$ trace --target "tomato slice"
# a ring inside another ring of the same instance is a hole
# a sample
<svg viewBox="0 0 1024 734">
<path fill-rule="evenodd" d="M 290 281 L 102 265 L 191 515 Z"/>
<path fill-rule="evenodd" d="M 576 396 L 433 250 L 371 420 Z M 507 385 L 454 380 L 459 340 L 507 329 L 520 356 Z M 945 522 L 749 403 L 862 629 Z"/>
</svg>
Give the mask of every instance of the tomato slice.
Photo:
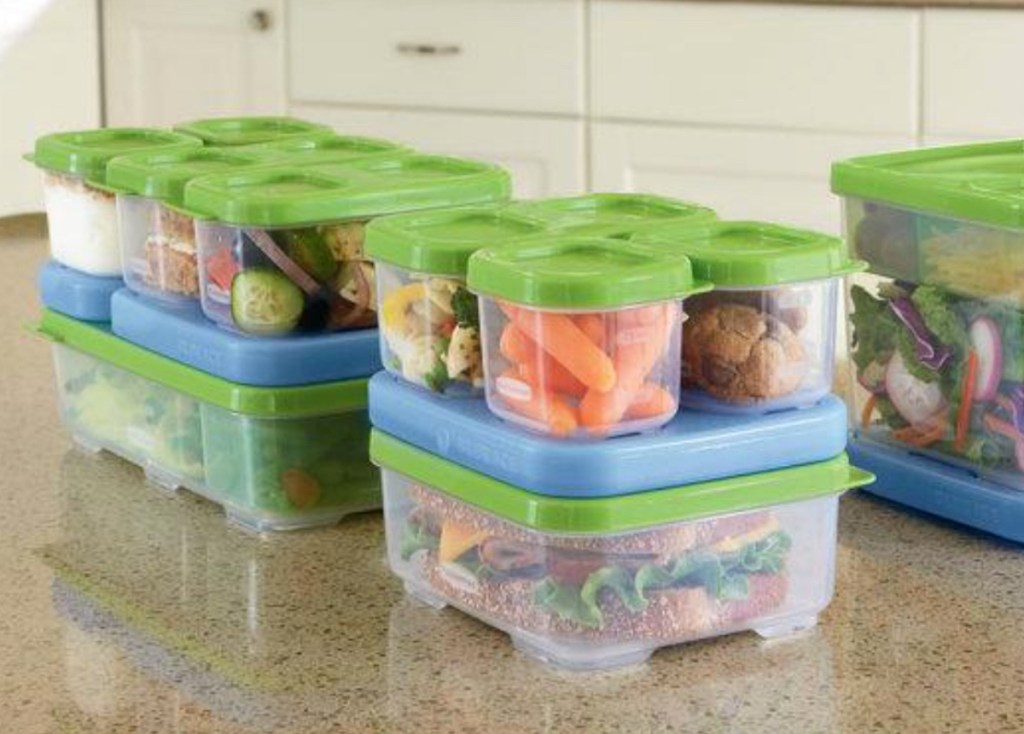
<svg viewBox="0 0 1024 734">
<path fill-rule="evenodd" d="M 218 250 L 206 260 L 206 268 L 207 278 L 224 291 L 229 291 L 234 277 L 240 269 L 231 252 L 230 248 L 226 247 Z"/>
</svg>

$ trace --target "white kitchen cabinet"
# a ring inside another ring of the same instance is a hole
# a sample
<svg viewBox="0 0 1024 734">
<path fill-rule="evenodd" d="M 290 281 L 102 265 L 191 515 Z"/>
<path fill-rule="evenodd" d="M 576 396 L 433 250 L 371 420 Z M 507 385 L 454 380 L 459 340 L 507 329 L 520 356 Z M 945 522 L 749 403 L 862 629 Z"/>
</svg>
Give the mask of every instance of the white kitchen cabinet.
<svg viewBox="0 0 1024 734">
<path fill-rule="evenodd" d="M 691 2 L 665 2 L 658 0 L 591 0 L 591 114 L 604 119 L 669 121 L 696 124 L 863 133 L 916 134 L 918 119 L 918 54 L 919 10 L 892 8 Z"/>
<path fill-rule="evenodd" d="M 285 106 L 284 0 L 104 0 L 103 26 L 107 123 L 114 126 L 135 125 L 165 126 L 192 119 L 219 116 L 281 113 Z"/>
<path fill-rule="evenodd" d="M 584 124 L 581 120 L 418 111 L 306 106 L 296 105 L 289 110 L 293 115 L 327 124 L 344 133 L 371 135 L 397 140 L 423 151 L 475 158 L 494 162 L 506 167 L 513 175 L 516 196 L 529 198 L 582 192 L 585 186 Z"/>
<path fill-rule="evenodd" d="M 289 5 L 290 100 L 305 102 L 561 114 L 582 114 L 584 110 L 584 0 L 311 0 L 292 0 Z"/>
<path fill-rule="evenodd" d="M 1019 136 L 1024 128 L 1024 96 L 1021 92 L 1020 71 L 1024 66 L 1024 13 L 1019 10 L 958 9 L 926 9 L 924 13 L 923 40 L 923 75 L 924 129 L 925 135 L 962 138 Z"/>
<path fill-rule="evenodd" d="M 596 123 L 592 127 L 592 188 L 596 190 L 655 192 L 695 201 L 712 207 L 724 218 L 769 220 L 831 232 L 839 232 L 839 201 L 830 193 L 829 174 L 831 162 L 854 155 L 915 146 L 913 137 L 850 135 L 684 128 L 638 124 Z"/>
<path fill-rule="evenodd" d="M 42 194 L 39 174 L 33 166 L 20 159 L 23 154 L 32 150 L 36 138 L 49 132 L 97 127 L 100 123 L 99 48 L 96 0 L 56 0 L 49 3 L 11 3 L 3 6 L 0 22 L 0 168 L 0 216 L 42 210 Z"/>
</svg>

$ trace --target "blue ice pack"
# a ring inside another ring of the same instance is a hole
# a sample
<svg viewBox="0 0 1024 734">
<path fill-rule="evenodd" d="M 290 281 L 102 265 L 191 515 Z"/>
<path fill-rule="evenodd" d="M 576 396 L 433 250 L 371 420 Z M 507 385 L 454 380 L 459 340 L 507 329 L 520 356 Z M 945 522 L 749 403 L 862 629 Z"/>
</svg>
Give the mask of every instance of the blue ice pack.
<svg viewBox="0 0 1024 734">
<path fill-rule="evenodd" d="M 852 440 L 849 447 L 849 455 L 852 463 L 875 474 L 877 482 L 864 488 L 868 492 L 903 505 L 1019 543 L 1024 543 L 1024 492 L 980 478 L 968 470 L 944 464 L 930 458 L 860 440 Z"/>
<path fill-rule="evenodd" d="M 169 306 L 142 297 L 123 287 L 115 293 L 112 302 L 112 330 L 120 337 L 172 359 L 230 381 L 255 386 L 278 387 L 365 378 L 382 369 L 377 329 L 369 329 L 277 337 L 254 337 L 219 327 L 204 316 L 198 302 Z"/>
<path fill-rule="evenodd" d="M 493 416 L 482 399 L 456 399 L 440 397 L 381 372 L 369 381 L 370 421 L 378 429 L 433 454 L 518 487 L 543 495 L 582 498 L 620 495 L 790 467 L 834 458 L 845 449 L 847 438 L 847 414 L 844 402 L 830 395 L 813 407 L 764 415 L 717 414 L 683 410 L 666 426 L 655 432 L 596 441 L 559 440 L 531 433 Z"/>
<path fill-rule="evenodd" d="M 124 285 L 122 278 L 89 275 L 73 269 L 51 260 L 44 264 L 39 272 L 37 280 L 42 304 L 50 309 L 79 320 L 88 321 L 108 322 L 111 318 L 111 296 Z"/>
</svg>

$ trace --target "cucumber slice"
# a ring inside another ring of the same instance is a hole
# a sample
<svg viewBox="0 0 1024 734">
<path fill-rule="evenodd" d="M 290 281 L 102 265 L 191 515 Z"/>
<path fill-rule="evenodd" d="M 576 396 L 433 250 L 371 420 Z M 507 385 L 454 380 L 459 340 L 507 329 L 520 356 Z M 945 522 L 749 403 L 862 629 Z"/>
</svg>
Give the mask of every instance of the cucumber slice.
<svg viewBox="0 0 1024 734">
<path fill-rule="evenodd" d="M 313 228 L 300 229 L 288 231 L 285 236 L 285 248 L 288 255 L 298 266 L 315 279 L 321 282 L 329 281 L 338 270 L 338 265 L 329 246 L 324 239 L 322 234 Z"/>
<path fill-rule="evenodd" d="M 304 309 L 304 298 L 300 289 L 279 271 L 268 269 L 243 270 L 234 276 L 231 287 L 231 311 L 236 326 L 245 332 L 263 335 L 285 333 L 295 328 Z"/>
</svg>

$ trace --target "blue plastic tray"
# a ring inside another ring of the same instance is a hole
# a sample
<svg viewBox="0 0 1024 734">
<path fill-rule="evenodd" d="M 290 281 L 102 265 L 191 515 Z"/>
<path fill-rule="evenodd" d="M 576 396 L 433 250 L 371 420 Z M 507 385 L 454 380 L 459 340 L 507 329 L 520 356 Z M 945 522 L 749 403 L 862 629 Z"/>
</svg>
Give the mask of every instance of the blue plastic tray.
<svg viewBox="0 0 1024 734">
<path fill-rule="evenodd" d="M 582 498 L 620 495 L 788 467 L 830 459 L 844 451 L 847 439 L 846 409 L 842 401 L 831 395 L 814 407 L 759 416 L 723 415 L 682 410 L 670 424 L 656 432 L 597 441 L 561 441 L 529 433 L 492 415 L 482 399 L 445 399 L 383 373 L 375 375 L 369 384 L 370 420 L 376 428 L 422 449 L 515 486 L 543 495 Z"/>
<path fill-rule="evenodd" d="M 969 471 L 940 463 L 930 458 L 853 439 L 848 450 L 852 464 L 876 474 L 876 483 L 863 488 L 867 492 L 936 516 L 984 531 L 1018 543 L 1024 543 L 1024 491 L 1016 490 L 979 478 Z"/>
<path fill-rule="evenodd" d="M 108 322 L 111 318 L 111 296 L 124 285 L 121 277 L 104 277 L 89 275 L 67 267 L 54 261 L 47 261 L 40 270 L 37 278 L 41 302 L 48 308 L 79 320 Z"/>
<path fill-rule="evenodd" d="M 112 328 L 115 334 L 138 345 L 198 369 L 237 383 L 271 387 L 290 386 L 368 377 L 381 369 L 377 329 L 369 329 L 302 336 L 263 338 L 249 336 L 222 328 L 204 317 L 198 303 L 188 303 L 177 306 L 156 303 L 123 288 L 114 294 L 112 301 Z"/>
</svg>

